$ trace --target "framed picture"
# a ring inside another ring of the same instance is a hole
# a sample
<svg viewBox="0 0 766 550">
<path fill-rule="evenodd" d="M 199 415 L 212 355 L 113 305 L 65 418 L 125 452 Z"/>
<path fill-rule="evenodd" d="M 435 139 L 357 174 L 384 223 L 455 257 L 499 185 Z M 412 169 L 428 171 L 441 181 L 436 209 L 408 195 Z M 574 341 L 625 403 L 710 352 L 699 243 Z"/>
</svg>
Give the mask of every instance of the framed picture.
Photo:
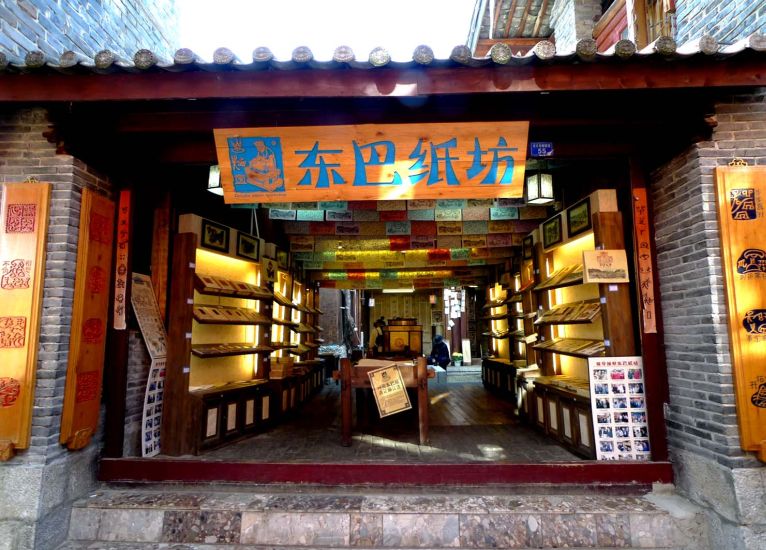
<svg viewBox="0 0 766 550">
<path fill-rule="evenodd" d="M 289 262 L 289 253 L 286 251 L 281 249 L 277 249 L 277 263 L 280 268 L 287 269 L 290 267 Z"/>
<path fill-rule="evenodd" d="M 562 235 L 561 216 L 558 215 L 544 222 L 542 226 L 543 236 L 543 247 L 547 248 L 562 241 Z"/>
<path fill-rule="evenodd" d="M 567 222 L 567 228 L 568 238 L 584 232 L 591 228 L 591 214 L 589 198 L 587 197 L 566 210 Z"/>
<path fill-rule="evenodd" d="M 431 313 L 431 324 L 434 325 L 439 325 L 443 324 L 443 312 L 440 310 L 432 310 Z"/>
<path fill-rule="evenodd" d="M 253 236 L 238 231 L 237 236 L 237 242 L 236 255 L 242 258 L 254 261 L 258 261 L 260 252 L 260 240 Z"/>
<path fill-rule="evenodd" d="M 533 235 L 529 235 L 523 239 L 522 244 L 522 259 L 527 260 L 533 257 Z"/>
<path fill-rule="evenodd" d="M 206 219 L 202 219 L 201 226 L 201 247 L 217 251 L 228 253 L 229 249 L 229 242 L 230 230 L 228 227 L 218 224 Z"/>
</svg>

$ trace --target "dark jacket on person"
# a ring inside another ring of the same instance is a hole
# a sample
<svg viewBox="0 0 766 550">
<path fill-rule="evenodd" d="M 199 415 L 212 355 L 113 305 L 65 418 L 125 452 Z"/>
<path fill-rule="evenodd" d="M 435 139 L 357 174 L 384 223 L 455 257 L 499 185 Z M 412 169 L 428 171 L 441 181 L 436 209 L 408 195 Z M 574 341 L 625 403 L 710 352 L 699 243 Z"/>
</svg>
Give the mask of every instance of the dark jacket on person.
<svg viewBox="0 0 766 550">
<path fill-rule="evenodd" d="M 450 365 L 451 359 L 448 346 L 442 339 L 437 337 L 434 341 L 431 353 L 429 357 L 431 362 L 443 367 Z"/>
</svg>

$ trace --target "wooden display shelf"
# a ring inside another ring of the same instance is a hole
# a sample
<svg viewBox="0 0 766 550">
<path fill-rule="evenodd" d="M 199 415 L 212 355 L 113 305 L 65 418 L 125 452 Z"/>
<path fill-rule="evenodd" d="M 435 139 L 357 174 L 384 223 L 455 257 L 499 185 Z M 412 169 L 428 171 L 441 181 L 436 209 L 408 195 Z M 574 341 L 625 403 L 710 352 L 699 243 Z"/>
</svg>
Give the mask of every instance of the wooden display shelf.
<svg viewBox="0 0 766 550">
<path fill-rule="evenodd" d="M 296 327 L 300 324 L 299 323 L 291 321 L 273 318 L 270 320 L 270 324 L 282 325 L 290 327 Z"/>
<path fill-rule="evenodd" d="M 568 266 L 554 272 L 549 278 L 543 281 L 538 285 L 534 287 L 534 291 L 550 290 L 583 284 L 583 275 L 582 266 Z"/>
<path fill-rule="evenodd" d="M 192 345 L 191 350 L 192 354 L 201 358 L 210 358 L 252 354 L 261 353 L 269 353 L 274 351 L 274 348 L 264 345 L 254 345 L 251 343 L 216 343 L 214 344 L 206 344 Z"/>
<path fill-rule="evenodd" d="M 216 385 L 194 390 L 190 389 L 189 394 L 199 397 L 240 389 L 266 384 L 268 381 L 264 379 L 255 379 L 251 380 L 233 382 L 221 385 Z"/>
<path fill-rule="evenodd" d="M 287 342 L 272 342 L 268 345 L 275 351 L 283 349 L 287 349 L 289 350 L 298 346 L 298 344 L 295 344 Z"/>
<path fill-rule="evenodd" d="M 494 308 L 501 307 L 507 303 L 510 299 L 510 297 L 509 297 L 502 300 L 495 301 L 493 302 L 489 302 L 484 305 L 482 309 L 490 309 Z"/>
<path fill-rule="evenodd" d="M 273 295 L 274 300 L 279 304 L 285 307 L 296 309 L 299 307 L 287 298 L 276 292 L 274 292 Z"/>
<path fill-rule="evenodd" d="M 317 343 L 311 342 L 305 342 L 304 345 L 310 348 L 315 349 L 319 348 L 321 346 Z"/>
<path fill-rule="evenodd" d="M 592 324 L 601 314 L 601 306 L 598 299 L 593 299 L 573 303 L 557 305 L 551 309 L 544 311 L 541 317 L 534 322 L 534 325 L 539 326 L 575 324 Z"/>
<path fill-rule="evenodd" d="M 293 366 L 299 367 L 302 366 L 309 366 L 318 365 L 324 362 L 320 359 L 306 359 L 308 360 L 303 360 L 294 362 Z"/>
<path fill-rule="evenodd" d="M 312 340 L 316 343 L 317 343 L 321 344 L 325 342 L 325 340 L 321 338 L 315 338 Z"/>
<path fill-rule="evenodd" d="M 288 349 L 288 353 L 290 353 L 296 355 L 302 355 L 310 352 L 313 349 L 303 344 L 299 344 L 294 348 Z"/>
<path fill-rule="evenodd" d="M 481 319 L 487 321 L 492 321 L 506 319 L 511 316 L 511 313 L 507 312 L 504 313 L 487 316 L 482 317 Z"/>
<path fill-rule="evenodd" d="M 290 328 L 290 330 L 297 333 L 312 334 L 317 332 L 313 327 L 308 325 L 304 323 L 299 323 L 298 325 Z"/>
<path fill-rule="evenodd" d="M 196 322 L 203 324 L 234 325 L 271 325 L 272 321 L 253 309 L 204 305 L 204 306 L 193 306 L 193 317 Z"/>
<path fill-rule="evenodd" d="M 533 348 L 539 351 L 581 358 L 597 357 L 604 356 L 605 352 L 605 348 L 602 341 L 596 340 L 569 338 L 559 338 L 534 345 Z M 580 350 L 586 349 L 590 346 L 594 346 L 601 342 L 600 352 L 590 353 L 584 353 Z"/>
<path fill-rule="evenodd" d="M 235 281 L 219 277 L 195 274 L 194 281 L 194 289 L 203 294 L 226 297 L 246 299 L 269 300 L 273 298 L 272 292 L 266 288 L 239 281 Z"/>
<path fill-rule="evenodd" d="M 317 325 L 312 325 L 314 329 L 315 329 L 319 332 L 323 332 L 324 330 L 323 328 Z"/>
<path fill-rule="evenodd" d="M 483 332 L 482 335 L 484 336 L 488 336 L 495 339 L 501 339 L 508 338 L 510 334 L 509 332 L 495 333 L 491 332 Z"/>
</svg>

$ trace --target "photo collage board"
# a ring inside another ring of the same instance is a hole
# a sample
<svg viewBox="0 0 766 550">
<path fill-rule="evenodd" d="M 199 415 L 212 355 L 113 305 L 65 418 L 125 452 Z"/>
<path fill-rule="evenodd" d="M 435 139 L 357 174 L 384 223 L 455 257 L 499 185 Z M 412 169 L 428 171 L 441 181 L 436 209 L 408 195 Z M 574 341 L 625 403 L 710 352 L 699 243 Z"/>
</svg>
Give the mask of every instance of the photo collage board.
<svg viewBox="0 0 766 550">
<path fill-rule="evenodd" d="M 647 461 L 651 460 L 643 364 L 641 357 L 597 357 L 588 359 L 592 410 L 597 460 L 634 460 Z"/>
<path fill-rule="evenodd" d="M 151 363 L 145 393 L 142 420 L 141 456 L 146 457 L 155 456 L 161 452 L 161 426 L 164 392 L 167 350 L 167 336 L 153 289 L 150 277 L 142 274 L 132 273 L 131 300 L 132 306 L 151 359 Z"/>
</svg>

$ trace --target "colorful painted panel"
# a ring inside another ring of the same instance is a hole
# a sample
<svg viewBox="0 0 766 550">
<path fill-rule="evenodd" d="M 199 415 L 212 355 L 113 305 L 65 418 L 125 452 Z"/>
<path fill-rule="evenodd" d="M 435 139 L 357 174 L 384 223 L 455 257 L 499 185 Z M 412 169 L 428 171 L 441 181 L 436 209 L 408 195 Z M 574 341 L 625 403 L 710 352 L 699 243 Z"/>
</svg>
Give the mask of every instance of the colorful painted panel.
<svg viewBox="0 0 766 550">
<path fill-rule="evenodd" d="M 730 346 L 736 393 L 741 445 L 744 450 L 757 452 L 760 460 L 766 462 L 766 271 L 764 264 L 763 236 L 766 232 L 766 219 L 763 204 L 766 194 L 766 167 L 733 166 L 716 168 L 718 215 L 721 233 L 722 267 L 725 275 Z"/>
<path fill-rule="evenodd" d="M 529 122 L 524 122 L 455 123 L 314 126 L 310 127 L 279 127 L 215 130 L 215 136 L 225 200 L 230 203 L 305 201 L 434 199 L 445 195 L 480 198 L 495 197 L 521 197 L 523 193 L 525 160 Z"/>
<path fill-rule="evenodd" d="M 0 460 L 6 460 L 12 457 L 16 449 L 23 449 L 29 447 L 34 392 L 44 275 L 50 184 L 7 183 L 2 185 L 0 209 L 0 362 L 2 366 L 0 380 Z"/>
<path fill-rule="evenodd" d="M 100 270 L 109 274 L 111 267 L 114 231 L 115 203 L 89 189 L 84 189 L 82 195 L 77 264 L 69 349 L 69 356 L 61 428 L 60 442 L 72 450 L 83 448 L 89 443 L 98 425 L 106 338 L 107 315 L 109 304 L 109 285 L 94 285 L 89 279 Z"/>
</svg>

